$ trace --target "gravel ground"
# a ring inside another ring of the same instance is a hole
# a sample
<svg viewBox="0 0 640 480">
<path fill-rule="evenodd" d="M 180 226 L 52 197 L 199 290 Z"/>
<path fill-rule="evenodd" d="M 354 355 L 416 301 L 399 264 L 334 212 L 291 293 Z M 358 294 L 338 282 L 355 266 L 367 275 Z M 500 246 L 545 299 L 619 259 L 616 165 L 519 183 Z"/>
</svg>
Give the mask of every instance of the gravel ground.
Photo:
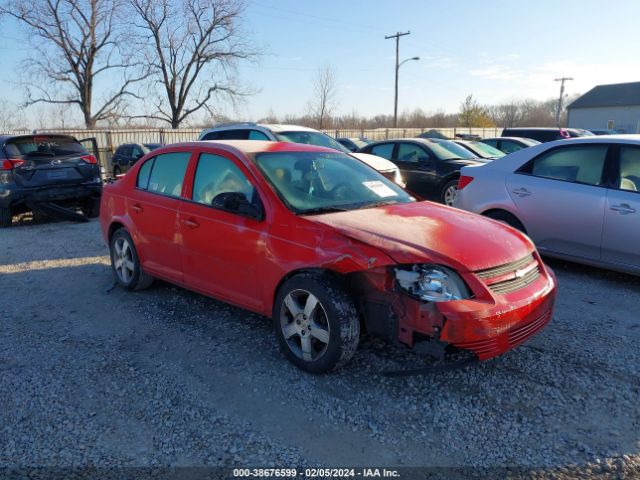
<svg viewBox="0 0 640 480">
<path fill-rule="evenodd" d="M 147 291 L 132 293 L 114 287 L 107 255 L 96 220 L 87 224 L 57 223 L 17 226 L 0 233 L 0 468 L 63 467 L 273 466 L 331 466 L 442 467 L 444 477 L 453 472 L 446 467 L 464 467 L 469 470 L 508 467 L 522 475 L 543 478 L 607 477 L 618 478 L 640 475 L 640 313 L 640 278 L 559 262 L 550 262 L 559 279 L 559 293 L 556 314 L 549 326 L 527 343 L 497 359 L 462 369 L 403 378 L 382 377 L 384 370 L 420 367 L 430 362 L 403 348 L 365 337 L 353 361 L 337 373 L 314 377 L 296 370 L 279 354 L 269 320 L 159 281 Z"/>
</svg>

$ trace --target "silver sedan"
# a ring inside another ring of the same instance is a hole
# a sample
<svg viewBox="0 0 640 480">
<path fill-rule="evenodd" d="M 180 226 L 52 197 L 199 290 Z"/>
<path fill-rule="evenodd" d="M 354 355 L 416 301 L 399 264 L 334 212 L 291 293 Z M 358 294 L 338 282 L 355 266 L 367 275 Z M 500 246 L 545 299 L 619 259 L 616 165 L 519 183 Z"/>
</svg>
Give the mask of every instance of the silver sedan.
<svg viewBox="0 0 640 480">
<path fill-rule="evenodd" d="M 541 253 L 551 256 L 640 275 L 640 134 L 582 138 L 545 143 L 518 151 L 484 165 L 462 168 L 455 207 L 485 215 L 524 231 L 536 244 Z"/>
</svg>

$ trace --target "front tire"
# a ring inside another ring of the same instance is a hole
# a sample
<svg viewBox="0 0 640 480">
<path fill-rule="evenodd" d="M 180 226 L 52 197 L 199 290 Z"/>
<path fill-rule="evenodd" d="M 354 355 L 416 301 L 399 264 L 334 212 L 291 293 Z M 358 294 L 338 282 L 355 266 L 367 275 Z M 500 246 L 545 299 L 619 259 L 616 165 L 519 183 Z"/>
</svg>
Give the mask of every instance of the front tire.
<svg viewBox="0 0 640 480">
<path fill-rule="evenodd" d="M 121 228 L 114 233 L 111 239 L 110 246 L 110 253 L 112 269 L 116 282 L 127 290 L 141 290 L 150 286 L 153 281 L 153 277 L 145 273 L 141 266 L 138 255 L 131 237 L 125 229 Z"/>
<path fill-rule="evenodd" d="M 457 195 L 457 190 L 458 180 L 457 178 L 448 181 L 444 184 L 441 190 L 440 197 L 441 203 L 442 203 L 448 206 L 453 206 L 454 202 Z"/>
<path fill-rule="evenodd" d="M 359 343 L 360 327 L 357 311 L 352 299 L 338 280 L 322 274 L 300 274 L 289 279 L 279 288 L 274 305 L 273 324 L 277 340 L 285 357 L 300 369 L 310 373 L 323 373 L 344 366 L 354 355 Z"/>
</svg>

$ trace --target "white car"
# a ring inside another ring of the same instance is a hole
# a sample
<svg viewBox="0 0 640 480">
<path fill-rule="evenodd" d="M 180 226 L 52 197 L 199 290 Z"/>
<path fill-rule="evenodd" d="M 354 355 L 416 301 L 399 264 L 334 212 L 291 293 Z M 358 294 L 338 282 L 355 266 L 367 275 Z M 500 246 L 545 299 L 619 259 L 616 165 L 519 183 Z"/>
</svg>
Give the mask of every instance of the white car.
<svg viewBox="0 0 640 480">
<path fill-rule="evenodd" d="M 198 140 L 263 140 L 307 144 L 331 148 L 353 156 L 375 169 L 383 175 L 401 186 L 405 188 L 405 183 L 398 167 L 387 159 L 374 155 L 362 153 L 353 153 L 334 139 L 322 132 L 311 128 L 296 125 L 262 124 L 248 122 L 223 124 L 202 131 Z"/>
<path fill-rule="evenodd" d="M 455 206 L 499 220 L 523 231 L 530 236 L 542 254 L 640 275 L 640 134 L 615 136 L 583 137 L 540 144 L 510 154 L 481 166 L 462 167 Z"/>
</svg>

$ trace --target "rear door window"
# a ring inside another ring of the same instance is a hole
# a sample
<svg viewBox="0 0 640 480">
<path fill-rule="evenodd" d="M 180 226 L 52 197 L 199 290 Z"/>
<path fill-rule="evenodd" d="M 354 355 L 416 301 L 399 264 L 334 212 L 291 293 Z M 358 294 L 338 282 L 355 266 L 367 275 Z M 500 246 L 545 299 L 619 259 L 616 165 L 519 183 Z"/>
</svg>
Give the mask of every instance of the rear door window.
<svg viewBox="0 0 640 480">
<path fill-rule="evenodd" d="M 149 178 L 147 191 L 177 197 L 181 195 L 182 188 L 184 177 L 191 153 L 185 152 L 172 153 L 162 154 L 155 157 Z"/>
<path fill-rule="evenodd" d="M 372 147 L 370 153 L 374 155 L 382 157 L 386 159 L 391 160 L 393 156 L 394 144 L 392 143 L 386 143 L 384 144 L 376 145 Z"/>
<path fill-rule="evenodd" d="M 540 177 L 590 185 L 601 185 L 608 146 L 604 145 L 585 145 L 560 148 L 556 148 L 541 155 L 531 161 L 521 168 L 518 172 Z"/>
</svg>

